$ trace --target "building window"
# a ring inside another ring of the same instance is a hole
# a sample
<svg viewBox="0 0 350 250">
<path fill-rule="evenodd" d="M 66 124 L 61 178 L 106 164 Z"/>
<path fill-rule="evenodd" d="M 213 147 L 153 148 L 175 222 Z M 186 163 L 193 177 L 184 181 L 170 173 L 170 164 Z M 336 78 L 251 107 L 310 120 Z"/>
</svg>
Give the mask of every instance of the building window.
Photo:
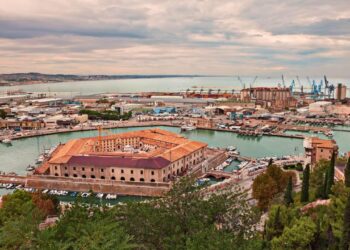
<svg viewBox="0 0 350 250">
<path fill-rule="evenodd" d="M 104 169 L 101 169 L 101 172 L 104 172 Z"/>
<path fill-rule="evenodd" d="M 94 168 L 91 168 L 91 171 L 94 171 Z"/>
<path fill-rule="evenodd" d="M 67 167 L 65 167 L 65 170 L 67 170 Z"/>
<path fill-rule="evenodd" d="M 77 174 L 73 174 L 73 177 L 78 177 Z"/>
<path fill-rule="evenodd" d="M 130 174 L 133 174 L 133 170 L 129 171 L 132 173 Z"/>
<path fill-rule="evenodd" d="M 96 178 L 95 175 L 91 175 L 91 178 L 94 178 L 92 179 Z"/>
<path fill-rule="evenodd" d="M 121 169 L 121 173 L 124 173 L 124 171 L 125 170 Z"/>
<path fill-rule="evenodd" d="M 151 171 L 151 175 L 154 175 L 154 171 Z"/>
<path fill-rule="evenodd" d="M 112 169 L 111 172 L 114 173 L 114 169 Z"/>
<path fill-rule="evenodd" d="M 120 179 L 121 181 L 125 181 L 125 177 L 121 177 Z"/>
<path fill-rule="evenodd" d="M 144 182 L 144 178 L 140 178 L 140 182 Z"/>
<path fill-rule="evenodd" d="M 143 175 L 143 170 L 142 171 L 141 169 L 140 174 Z"/>
<path fill-rule="evenodd" d="M 101 176 L 101 179 L 105 179 L 105 176 Z"/>
<path fill-rule="evenodd" d="M 132 177 L 131 176 L 130 181 L 134 181 L 136 180 Z"/>
<path fill-rule="evenodd" d="M 57 170 L 57 166 L 55 166 L 55 170 Z"/>
<path fill-rule="evenodd" d="M 58 176 L 58 173 L 55 173 L 55 176 Z"/>
<path fill-rule="evenodd" d="M 64 175 L 65 177 L 69 177 L 68 173 L 65 173 Z"/>
<path fill-rule="evenodd" d="M 117 179 L 113 176 L 112 175 L 111 180 L 115 180 Z"/>
<path fill-rule="evenodd" d="M 76 167 L 73 167 L 73 170 L 76 170 Z"/>
<path fill-rule="evenodd" d="M 155 180 L 153 179 L 151 179 L 151 182 L 155 182 Z"/>
<path fill-rule="evenodd" d="M 82 171 L 85 171 L 85 168 L 83 166 Z"/>
<path fill-rule="evenodd" d="M 86 178 L 86 175 L 82 175 L 82 178 Z"/>
</svg>

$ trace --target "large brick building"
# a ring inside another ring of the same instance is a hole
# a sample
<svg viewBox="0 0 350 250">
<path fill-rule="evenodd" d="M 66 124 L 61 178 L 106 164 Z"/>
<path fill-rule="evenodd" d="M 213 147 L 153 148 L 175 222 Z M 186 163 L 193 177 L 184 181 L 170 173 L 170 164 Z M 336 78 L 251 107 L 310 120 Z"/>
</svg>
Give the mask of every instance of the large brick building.
<svg viewBox="0 0 350 250">
<path fill-rule="evenodd" d="M 304 138 L 304 144 L 305 152 L 308 163 L 309 163 L 313 166 L 319 161 L 322 159 L 327 160 L 331 160 L 333 153 L 338 154 L 338 147 L 335 141 L 334 140 L 330 140 L 322 139 L 315 137 Z"/>
<path fill-rule="evenodd" d="M 96 137 L 76 139 L 59 146 L 54 152 L 49 160 L 36 170 L 36 174 L 43 174 L 51 176 L 115 181 L 154 182 L 167 182 L 173 179 L 174 176 L 181 175 L 198 164 L 204 161 L 204 155 L 207 144 L 200 142 L 189 140 L 177 134 L 159 129 L 150 129 Z"/>
</svg>

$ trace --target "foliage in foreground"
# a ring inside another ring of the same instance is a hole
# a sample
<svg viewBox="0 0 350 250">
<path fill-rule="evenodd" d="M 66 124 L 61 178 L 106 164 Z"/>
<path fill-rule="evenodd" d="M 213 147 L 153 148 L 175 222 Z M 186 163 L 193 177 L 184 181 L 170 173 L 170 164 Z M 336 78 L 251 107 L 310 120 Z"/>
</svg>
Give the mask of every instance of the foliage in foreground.
<svg viewBox="0 0 350 250">
<path fill-rule="evenodd" d="M 13 194 L 6 197 L 3 207 L 0 211 L 1 226 L 0 231 L 0 247 L 4 249 L 205 249 L 261 249 L 261 241 L 257 239 L 255 227 L 258 218 L 256 213 L 246 201 L 245 194 L 236 188 L 218 194 L 208 195 L 198 188 L 194 187 L 193 182 L 189 180 L 183 180 L 165 197 L 144 202 L 132 202 L 111 208 L 99 207 L 77 203 L 60 216 L 58 223 L 53 227 L 40 231 L 37 226 L 41 223 L 47 215 L 34 204 L 32 195 L 22 191 L 17 191 Z"/>
</svg>

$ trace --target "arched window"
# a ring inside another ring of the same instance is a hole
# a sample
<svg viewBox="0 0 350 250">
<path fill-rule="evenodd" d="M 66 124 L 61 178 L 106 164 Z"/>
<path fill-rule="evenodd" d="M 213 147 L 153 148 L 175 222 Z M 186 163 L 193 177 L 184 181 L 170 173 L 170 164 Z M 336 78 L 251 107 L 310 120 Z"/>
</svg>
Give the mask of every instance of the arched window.
<svg viewBox="0 0 350 250">
<path fill-rule="evenodd" d="M 91 175 L 91 178 L 94 178 L 92 179 L 96 178 L 95 175 Z"/>
<path fill-rule="evenodd" d="M 113 176 L 112 175 L 111 180 L 115 180 L 117 179 Z"/>
<path fill-rule="evenodd" d="M 58 173 L 55 173 L 55 176 L 59 176 Z"/>
<path fill-rule="evenodd" d="M 144 182 L 144 178 L 140 178 L 140 182 Z"/>
<path fill-rule="evenodd" d="M 166 182 L 166 177 L 163 177 L 163 182 Z"/>
<path fill-rule="evenodd" d="M 125 181 L 125 177 L 121 177 L 120 179 L 121 181 Z"/>
<path fill-rule="evenodd" d="M 65 173 L 64 175 L 65 177 L 69 177 L 68 173 Z"/>
<path fill-rule="evenodd" d="M 105 176 L 101 176 L 101 179 L 105 179 Z"/>
<path fill-rule="evenodd" d="M 78 177 L 77 174 L 73 174 L 73 177 Z"/>
<path fill-rule="evenodd" d="M 86 175 L 82 175 L 82 178 L 86 178 Z"/>
<path fill-rule="evenodd" d="M 153 179 L 151 179 L 151 182 L 155 182 L 155 180 Z"/>
<path fill-rule="evenodd" d="M 136 180 L 132 177 L 131 176 L 130 181 L 134 181 Z"/>
</svg>

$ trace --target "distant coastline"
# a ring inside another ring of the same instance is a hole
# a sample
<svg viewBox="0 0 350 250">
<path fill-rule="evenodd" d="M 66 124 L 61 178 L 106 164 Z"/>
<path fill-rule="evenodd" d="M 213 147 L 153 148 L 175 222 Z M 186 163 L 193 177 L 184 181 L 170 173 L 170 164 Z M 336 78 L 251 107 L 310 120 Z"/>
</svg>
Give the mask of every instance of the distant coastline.
<svg viewBox="0 0 350 250">
<path fill-rule="evenodd" d="M 62 74 L 53 74 L 31 73 L 13 73 L 11 74 L 0 74 L 0 86 L 10 86 L 27 85 L 49 83 L 69 82 L 78 81 L 85 81 L 108 80 L 138 79 L 161 78 L 171 78 L 194 77 L 203 77 L 206 75 L 178 75 L 174 74 L 166 75 L 84 75 Z"/>
</svg>

